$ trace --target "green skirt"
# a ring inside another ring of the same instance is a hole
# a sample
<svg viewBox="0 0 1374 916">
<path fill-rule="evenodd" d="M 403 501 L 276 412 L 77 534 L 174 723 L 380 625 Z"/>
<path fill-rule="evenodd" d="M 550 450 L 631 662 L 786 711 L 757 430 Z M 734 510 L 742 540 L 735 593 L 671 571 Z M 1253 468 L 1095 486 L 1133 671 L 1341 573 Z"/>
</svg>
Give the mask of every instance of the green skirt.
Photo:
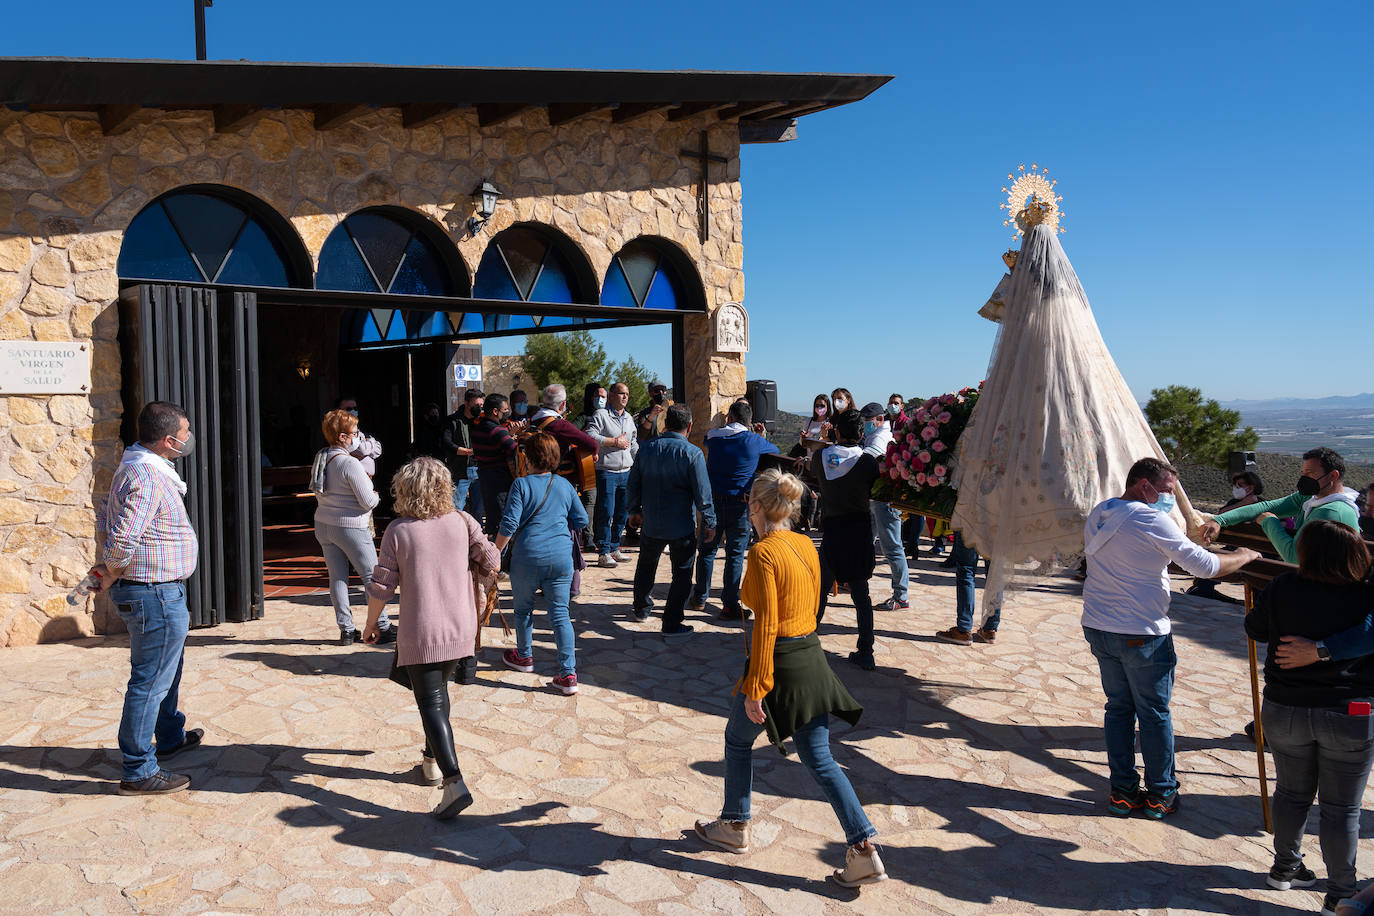
<svg viewBox="0 0 1374 916">
<path fill-rule="evenodd" d="M 801 639 L 777 641 L 774 652 L 774 687 L 763 699 L 766 716 L 765 726 L 770 740 L 783 755 L 789 753 L 782 743 L 800 728 L 822 713 L 834 715 L 853 725 L 857 724 L 862 714 L 862 708 L 835 675 L 830 667 L 817 635 L 813 633 Z"/>
</svg>

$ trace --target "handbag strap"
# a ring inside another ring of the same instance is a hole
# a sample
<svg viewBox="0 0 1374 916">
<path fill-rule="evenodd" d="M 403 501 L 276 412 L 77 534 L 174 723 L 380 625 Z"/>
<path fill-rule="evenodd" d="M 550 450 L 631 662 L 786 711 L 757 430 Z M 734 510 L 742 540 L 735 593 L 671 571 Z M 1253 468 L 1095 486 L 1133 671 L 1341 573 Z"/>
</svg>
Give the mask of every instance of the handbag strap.
<svg viewBox="0 0 1374 916">
<path fill-rule="evenodd" d="M 506 550 L 510 549 L 516 538 L 523 528 L 540 512 L 547 501 L 552 489 L 553 480 L 556 475 L 550 472 L 550 479 L 544 495 L 534 512 L 520 522 L 508 541 L 506 546 Z"/>
</svg>

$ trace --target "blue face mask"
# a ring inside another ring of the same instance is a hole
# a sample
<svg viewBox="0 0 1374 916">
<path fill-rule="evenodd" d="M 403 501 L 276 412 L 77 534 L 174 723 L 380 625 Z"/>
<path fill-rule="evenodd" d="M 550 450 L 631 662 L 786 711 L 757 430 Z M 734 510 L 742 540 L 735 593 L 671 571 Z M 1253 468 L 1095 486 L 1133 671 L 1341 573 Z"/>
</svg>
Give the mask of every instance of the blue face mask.
<svg viewBox="0 0 1374 916">
<path fill-rule="evenodd" d="M 872 422 L 866 422 L 864 427 L 865 435 L 870 436 L 874 435 L 877 431 L 877 426 Z"/>
<path fill-rule="evenodd" d="M 607 405 L 607 399 L 604 397 L 600 397 L 596 399 L 596 409 L 605 409 Z"/>
<path fill-rule="evenodd" d="M 1176 506 L 1176 499 L 1173 494 L 1159 493 L 1156 500 L 1151 506 L 1164 514 L 1170 514 Z"/>
<path fill-rule="evenodd" d="M 516 402 L 513 406 L 513 413 L 517 416 L 524 416 L 527 412 L 527 402 Z"/>
</svg>

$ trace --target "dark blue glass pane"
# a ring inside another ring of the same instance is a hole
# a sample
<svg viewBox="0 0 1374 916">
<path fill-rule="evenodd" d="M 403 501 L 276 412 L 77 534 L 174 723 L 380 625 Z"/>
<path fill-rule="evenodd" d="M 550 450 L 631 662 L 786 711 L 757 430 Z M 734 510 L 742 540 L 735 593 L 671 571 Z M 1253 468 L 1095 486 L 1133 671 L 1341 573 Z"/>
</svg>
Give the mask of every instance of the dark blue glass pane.
<svg viewBox="0 0 1374 916">
<path fill-rule="evenodd" d="M 546 259 L 541 273 L 530 297 L 530 301 L 560 303 L 574 303 L 574 298 L 570 287 L 569 272 L 565 259 L 555 251 L 550 251 Z"/>
<path fill-rule="evenodd" d="M 316 279 L 317 289 L 380 292 L 351 238 L 342 225 L 333 230 L 322 247 Z"/>
<path fill-rule="evenodd" d="M 643 243 L 632 243 L 620 251 L 615 260 L 619 262 L 638 305 L 643 305 L 652 280 L 658 268 L 660 259 L 657 252 Z"/>
<path fill-rule="evenodd" d="M 412 338 L 424 338 L 447 337 L 451 336 L 450 325 L 446 314 L 441 312 L 430 313 L 412 313 L 406 317 L 409 328 L 408 336 Z"/>
<path fill-rule="evenodd" d="M 404 258 L 389 291 L 396 294 L 431 295 L 454 295 L 451 279 L 437 252 L 430 243 L 416 235 L 406 249 Z"/>
<path fill-rule="evenodd" d="M 353 311 L 350 343 L 352 344 L 380 342 L 382 338 L 375 321 L 370 311 L 362 310 Z"/>
<path fill-rule="evenodd" d="M 477 313 L 466 313 L 458 330 L 463 333 L 480 333 L 485 329 L 484 316 Z"/>
<path fill-rule="evenodd" d="M 540 325 L 541 328 L 547 328 L 557 326 L 570 326 L 578 323 L 579 319 L 561 316 L 545 316 Z"/>
<path fill-rule="evenodd" d="M 280 287 L 289 286 L 288 271 L 283 254 L 257 220 L 250 219 L 240 235 L 216 281 L 220 283 Z"/>
<path fill-rule="evenodd" d="M 405 341 L 407 337 L 406 323 L 403 313 L 394 310 L 385 336 L 386 341 Z M 373 309 L 374 316 L 379 310 Z"/>
<path fill-rule="evenodd" d="M 233 244 L 248 217 L 238 206 L 219 198 L 197 193 L 179 193 L 165 198 L 163 202 L 174 225 L 208 279 L 216 279 Z"/>
<path fill-rule="evenodd" d="M 203 282 L 207 280 L 196 267 L 176 233 L 160 204 L 154 204 L 137 215 L 126 230 L 117 264 L 117 273 L 123 278 L 155 279 Z"/>
<path fill-rule="evenodd" d="M 532 231 L 520 228 L 512 228 L 502 233 L 494 242 L 504 256 L 506 264 L 523 301 L 539 298 L 531 293 L 549 247 L 548 242 Z"/>
<path fill-rule="evenodd" d="M 603 289 L 601 295 L 601 304 L 609 306 L 628 308 L 636 308 L 638 304 L 635 300 L 617 260 L 613 260 L 607 272 Z"/>
<path fill-rule="evenodd" d="M 489 245 L 482 258 L 475 279 L 473 293 L 474 298 L 495 299 L 514 301 L 523 301 L 508 273 L 504 262 L 495 245 Z"/>
<path fill-rule="evenodd" d="M 667 271 L 661 268 L 656 274 L 650 287 L 645 303 L 645 308 L 671 310 L 678 308 L 678 297 L 676 293 L 675 284 L 671 279 Z"/>
<path fill-rule="evenodd" d="M 374 212 L 355 213 L 345 220 L 345 225 L 366 258 L 384 292 L 395 276 L 403 255 L 414 233 L 409 227 L 386 215 Z"/>
</svg>

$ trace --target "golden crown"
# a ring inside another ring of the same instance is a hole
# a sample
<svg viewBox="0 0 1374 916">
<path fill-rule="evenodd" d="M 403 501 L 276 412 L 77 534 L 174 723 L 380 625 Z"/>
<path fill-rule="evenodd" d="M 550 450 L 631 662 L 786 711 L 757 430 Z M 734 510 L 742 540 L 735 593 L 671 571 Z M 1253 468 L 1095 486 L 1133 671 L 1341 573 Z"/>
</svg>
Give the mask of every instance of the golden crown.
<svg viewBox="0 0 1374 916">
<path fill-rule="evenodd" d="M 1061 233 L 1066 230 L 1058 224 L 1064 212 L 1058 207 L 1062 198 L 1053 191 L 1058 182 L 1047 178 L 1048 168 L 1041 169 L 1034 162 L 1028 173 L 1023 164 L 1017 167 L 1019 175 L 1008 173 L 1007 177 L 1012 183 L 1010 187 L 1002 187 L 1002 192 L 1008 195 L 1008 200 L 999 206 L 1007 212 L 1008 218 L 1003 221 L 1004 226 L 1016 225 L 1018 237 L 1036 225 L 1046 225 Z"/>
</svg>

